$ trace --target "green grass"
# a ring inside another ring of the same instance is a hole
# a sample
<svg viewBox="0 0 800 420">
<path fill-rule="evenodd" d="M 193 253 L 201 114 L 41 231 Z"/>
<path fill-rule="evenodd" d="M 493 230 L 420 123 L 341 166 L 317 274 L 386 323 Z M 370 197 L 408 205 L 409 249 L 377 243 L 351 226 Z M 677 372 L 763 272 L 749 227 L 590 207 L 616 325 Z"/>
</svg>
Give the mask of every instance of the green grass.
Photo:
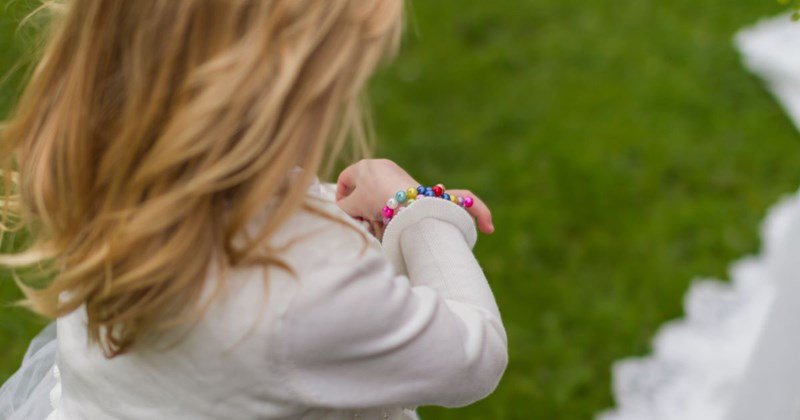
<svg viewBox="0 0 800 420">
<path fill-rule="evenodd" d="M 609 366 L 617 358 L 646 353 L 650 338 L 663 321 L 682 315 L 681 298 L 691 280 L 699 276 L 725 277 L 729 262 L 758 250 L 758 225 L 771 204 L 800 185 L 800 139 L 783 112 L 758 81 L 743 70 L 730 41 L 736 30 L 760 17 L 779 12 L 781 6 L 773 1 L 724 4 L 709 0 L 593 0 L 500 0 L 477 2 L 413 1 L 406 46 L 395 64 L 381 72 L 373 87 L 373 100 L 380 139 L 380 154 L 398 161 L 423 182 L 471 188 L 492 206 L 497 234 L 480 238 L 476 252 L 493 286 L 509 333 L 511 362 L 499 389 L 487 399 L 462 410 L 423 409 L 425 419 L 585 419 L 611 404 Z M 39 323 L 20 310 L 0 309 L 0 381 L 13 371 Z M 21 56 L 19 48 L 12 47 L 16 14 L 0 10 L 0 68 L 5 69 Z M 18 298 L 9 280 L 0 281 L 0 301 Z M 0 111 L 8 112 L 13 95 L 0 90 Z"/>
</svg>

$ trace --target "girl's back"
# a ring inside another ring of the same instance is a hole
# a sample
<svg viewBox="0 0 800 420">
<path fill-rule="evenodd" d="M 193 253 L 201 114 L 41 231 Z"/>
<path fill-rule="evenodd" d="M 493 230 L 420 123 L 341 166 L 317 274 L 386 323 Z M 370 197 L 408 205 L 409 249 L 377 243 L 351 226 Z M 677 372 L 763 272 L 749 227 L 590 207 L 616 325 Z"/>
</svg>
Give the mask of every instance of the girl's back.
<svg viewBox="0 0 800 420">
<path fill-rule="evenodd" d="M 288 249 L 282 256 L 286 262 L 299 269 L 296 277 L 275 268 L 266 273 L 259 267 L 231 270 L 225 277 L 227 292 L 217 297 L 196 325 L 163 336 L 158 344 L 108 359 L 98 347 L 90 344 L 87 336 L 85 311 L 78 310 L 58 320 L 58 366 L 62 391 L 58 408 L 65 419 L 153 419 L 157 418 L 182 419 L 319 418 L 337 418 L 336 414 L 327 410 L 309 411 L 313 396 L 298 388 L 296 372 L 290 369 L 288 346 L 297 346 L 285 325 L 288 313 L 305 312 L 294 300 L 308 293 L 319 294 L 337 280 L 327 272 L 346 269 L 357 263 L 363 246 L 362 239 L 349 228 L 308 214 L 299 214 L 289 219 L 273 239 L 276 243 L 285 242 L 302 235 L 309 235 L 307 239 Z M 329 325 L 330 319 L 311 320 L 323 330 L 334 330 L 342 327 Z M 213 274 L 209 279 L 209 292 L 219 279 Z M 353 413 L 344 412 L 342 418 L 352 418 Z M 335 212 L 335 205 L 325 210 Z"/>
</svg>

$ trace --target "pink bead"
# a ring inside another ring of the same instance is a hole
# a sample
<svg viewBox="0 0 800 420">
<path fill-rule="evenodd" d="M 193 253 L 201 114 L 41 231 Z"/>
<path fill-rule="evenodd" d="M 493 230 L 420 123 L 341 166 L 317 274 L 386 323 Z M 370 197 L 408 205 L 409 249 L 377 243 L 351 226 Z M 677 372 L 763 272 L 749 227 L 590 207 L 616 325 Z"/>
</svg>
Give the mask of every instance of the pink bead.
<svg viewBox="0 0 800 420">
<path fill-rule="evenodd" d="M 474 202 L 473 198 L 471 197 L 465 197 L 464 200 L 464 207 L 466 208 L 470 208 L 473 206 Z"/>
<path fill-rule="evenodd" d="M 387 218 L 391 218 L 394 214 L 394 210 L 387 206 L 385 206 L 382 211 L 383 216 Z"/>
</svg>

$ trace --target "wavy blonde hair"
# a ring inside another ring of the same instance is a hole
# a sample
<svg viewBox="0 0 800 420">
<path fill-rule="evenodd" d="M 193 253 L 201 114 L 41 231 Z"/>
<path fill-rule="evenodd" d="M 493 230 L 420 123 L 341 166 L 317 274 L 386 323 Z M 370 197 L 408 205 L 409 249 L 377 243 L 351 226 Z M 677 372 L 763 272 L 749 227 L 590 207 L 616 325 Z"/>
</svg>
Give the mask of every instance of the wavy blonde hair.
<svg viewBox="0 0 800 420">
<path fill-rule="evenodd" d="M 108 358 L 122 354 L 145 334 L 172 328 L 198 316 L 204 280 L 211 264 L 227 267 L 257 264 L 283 266 L 267 240 L 286 219 L 306 203 L 306 189 L 325 159 L 340 153 L 345 139 L 365 136 L 358 98 L 380 59 L 395 48 L 400 38 L 403 6 L 399 0 L 68 0 L 46 3 L 44 9 L 52 11 L 43 52 L 15 111 L 0 133 L 3 179 L 2 227 L 5 232 L 26 229 L 33 241 L 22 253 L 1 256 L 0 263 L 24 274 L 18 280 L 30 309 L 47 317 L 60 317 L 86 304 L 90 340 L 101 345 Z M 271 201 L 277 203 L 260 232 L 241 242 L 245 225 Z M 296 166 L 305 169 L 288 189 L 290 173 Z"/>
</svg>

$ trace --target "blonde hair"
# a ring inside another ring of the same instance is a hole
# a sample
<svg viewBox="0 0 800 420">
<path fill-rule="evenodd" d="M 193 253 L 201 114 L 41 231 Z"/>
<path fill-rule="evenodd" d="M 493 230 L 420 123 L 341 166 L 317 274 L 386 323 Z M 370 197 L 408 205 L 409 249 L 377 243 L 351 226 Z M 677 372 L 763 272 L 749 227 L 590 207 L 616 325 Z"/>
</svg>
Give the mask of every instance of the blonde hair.
<svg viewBox="0 0 800 420">
<path fill-rule="evenodd" d="M 166 330 L 196 317 L 206 273 L 212 263 L 228 267 L 257 264 L 283 266 L 267 240 L 285 220 L 306 203 L 306 188 L 325 160 L 339 154 L 347 137 L 364 137 L 359 101 L 363 87 L 382 57 L 399 43 L 403 6 L 401 0 L 70 0 L 45 4 L 53 12 L 43 53 L 12 116 L 0 133 L 3 178 L 2 227 L 7 232 L 26 228 L 33 241 L 22 253 L 1 256 L 0 263 L 28 274 L 18 281 L 32 310 L 47 317 L 59 317 L 86 304 L 89 336 L 110 358 L 124 352 L 146 333 Z M 245 226 L 270 201 L 277 202 L 260 232 L 240 243 Z M 303 168 L 302 174 L 290 184 L 290 174 L 295 167 Z M 48 278 L 42 285 L 35 278 Z"/>
</svg>

